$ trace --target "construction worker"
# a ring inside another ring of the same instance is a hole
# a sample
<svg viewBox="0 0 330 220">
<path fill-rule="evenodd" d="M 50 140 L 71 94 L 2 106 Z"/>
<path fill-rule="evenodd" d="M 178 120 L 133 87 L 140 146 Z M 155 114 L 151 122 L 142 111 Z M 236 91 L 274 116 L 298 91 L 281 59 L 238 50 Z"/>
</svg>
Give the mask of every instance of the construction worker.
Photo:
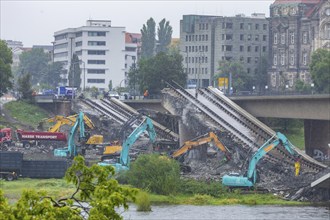
<svg viewBox="0 0 330 220">
<path fill-rule="evenodd" d="M 148 90 L 145 90 L 144 95 L 144 99 L 147 99 L 149 95 L 149 94 Z"/>
<path fill-rule="evenodd" d="M 300 156 L 296 158 L 294 166 L 295 166 L 295 176 L 299 176 L 300 168 L 301 164 L 300 166 L 300 160 L 301 160 Z"/>
</svg>

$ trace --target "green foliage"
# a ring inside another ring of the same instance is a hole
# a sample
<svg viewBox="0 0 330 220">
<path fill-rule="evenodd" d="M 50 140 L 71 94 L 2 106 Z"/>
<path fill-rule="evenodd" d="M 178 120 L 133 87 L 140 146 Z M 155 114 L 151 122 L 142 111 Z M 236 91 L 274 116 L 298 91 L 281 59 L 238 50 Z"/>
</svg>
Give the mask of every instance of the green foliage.
<svg viewBox="0 0 330 220">
<path fill-rule="evenodd" d="M 209 195 L 215 197 L 220 197 L 226 194 L 226 189 L 222 187 L 221 183 L 213 181 L 203 182 L 205 181 L 199 181 L 191 179 L 182 179 L 180 183 L 180 187 L 179 191 L 184 194 L 192 195 L 194 194 Z"/>
<path fill-rule="evenodd" d="M 72 87 L 72 86 L 79 89 L 81 84 L 81 75 L 80 62 L 78 56 L 75 54 L 73 54 L 71 61 L 69 74 L 68 76 L 69 82 L 69 86 Z"/>
<path fill-rule="evenodd" d="M 38 83 L 46 82 L 48 77 L 47 72 L 47 67 L 48 63 L 50 60 L 50 56 L 46 53 L 40 48 L 33 48 L 32 50 L 23 52 L 20 56 L 20 61 L 19 68 L 18 72 L 22 74 L 23 75 L 28 73 L 31 77 L 31 81 L 32 85 L 36 85 Z"/>
<path fill-rule="evenodd" d="M 168 46 L 170 45 L 172 37 L 172 32 L 173 32 L 172 28 L 169 23 L 169 21 L 167 21 L 164 19 L 166 18 L 162 19 L 157 30 L 158 38 L 158 42 L 159 44 L 157 48 L 157 53 L 162 52 L 167 52 L 168 50 Z"/>
<path fill-rule="evenodd" d="M 311 90 L 311 89 L 310 85 L 305 84 L 302 80 L 298 79 L 295 83 L 295 90 L 301 92 L 307 92 Z"/>
<path fill-rule="evenodd" d="M 6 42 L 2 40 L 0 40 L 0 97 L 4 94 L 10 89 L 13 87 L 11 80 L 12 76 L 11 67 L 10 65 L 12 64 L 12 53 L 10 49 L 9 47 L 8 49 Z"/>
<path fill-rule="evenodd" d="M 189 200 L 189 204 L 196 205 L 205 205 L 209 204 L 210 200 L 214 199 L 210 196 L 208 195 L 204 195 L 198 194 L 196 195 L 195 195 L 191 198 Z"/>
<path fill-rule="evenodd" d="M 33 105 L 23 101 L 14 101 L 4 104 L 4 108 L 8 110 L 13 118 L 15 118 L 19 121 L 25 124 L 28 124 L 36 128 L 41 120 L 44 118 L 48 118 L 48 113 L 43 109 L 35 105 Z"/>
<path fill-rule="evenodd" d="M 149 58 L 153 56 L 154 55 L 155 41 L 156 43 L 155 36 L 155 28 L 156 24 L 152 17 L 147 22 L 146 26 L 144 23 L 142 30 L 141 28 L 141 32 L 142 35 L 141 40 L 142 45 L 141 50 L 141 57 L 144 58 Z"/>
<path fill-rule="evenodd" d="M 228 77 L 229 79 L 229 73 L 232 73 L 232 86 L 234 91 L 236 91 L 251 90 L 253 82 L 253 80 L 252 75 L 246 73 L 243 68 L 242 64 L 240 62 L 230 61 L 219 61 L 219 66 L 218 70 L 219 72 L 214 76 L 215 80 L 216 80 L 221 77 Z"/>
<path fill-rule="evenodd" d="M 256 88 L 257 90 L 262 91 L 267 83 L 268 78 L 267 74 L 268 68 L 268 61 L 266 57 L 260 57 L 261 60 L 259 61 L 258 70 L 257 72 L 253 74 L 253 82 L 252 84 L 257 87 Z"/>
<path fill-rule="evenodd" d="M 18 78 L 18 91 L 20 95 L 20 97 L 24 100 L 32 101 L 32 94 L 33 92 L 31 82 L 31 75 L 29 74 L 24 74 Z"/>
<path fill-rule="evenodd" d="M 64 73 L 63 64 L 60 62 L 56 62 L 49 64 L 47 67 L 47 78 L 45 82 L 46 85 L 50 86 L 50 88 L 54 88 L 59 85 L 58 84 L 60 81 L 61 83 L 61 77 L 60 75 Z M 45 86 L 46 88 L 48 87 L 46 86 Z"/>
<path fill-rule="evenodd" d="M 311 62 L 310 67 L 311 76 L 315 85 L 315 89 L 319 92 L 321 93 L 325 93 L 329 94 L 330 92 L 330 51 L 329 51 L 325 49 L 318 49 L 312 54 L 312 58 Z"/>
<path fill-rule="evenodd" d="M 162 52 L 157 54 L 156 56 L 149 59 L 140 60 L 139 64 L 139 68 L 137 74 L 136 79 L 139 85 L 140 92 L 144 91 L 145 89 L 149 89 L 149 94 L 153 95 L 154 94 L 160 94 L 161 89 L 166 87 L 165 81 L 171 82 L 172 79 L 180 84 L 180 85 L 185 86 L 187 76 L 184 72 L 182 62 L 183 58 L 178 52 L 172 51 L 174 52 L 170 54 L 166 54 Z M 129 75 L 133 78 L 135 76 Z"/>
<path fill-rule="evenodd" d="M 85 218 L 81 214 L 82 211 L 88 214 L 88 219 L 122 219 L 120 215 L 115 209 L 122 206 L 127 210 L 129 199 L 134 201 L 137 190 L 124 187 L 119 185 L 117 181 L 111 178 L 114 174 L 114 168 L 110 166 L 106 167 L 99 166 L 95 164 L 90 167 L 85 166 L 85 162 L 83 157 L 79 156 L 74 159 L 72 166 L 66 172 L 65 178 L 69 183 L 73 183 L 76 189 L 70 197 L 63 198 L 56 200 L 52 197 L 46 195 L 47 192 L 30 190 L 24 191 L 21 197 L 15 206 L 9 207 L 0 189 L 0 198 L 1 206 L 0 211 L 4 219 L 77 219 L 81 220 Z"/>
<path fill-rule="evenodd" d="M 143 155 L 139 156 L 137 160 L 133 162 L 130 169 L 127 174 L 129 183 L 130 184 L 138 188 L 148 190 L 151 192 L 159 194 L 166 195 L 172 194 L 177 192 L 178 185 L 180 176 L 179 164 L 174 160 L 170 159 L 166 157 L 155 154 L 149 155 Z"/>
<path fill-rule="evenodd" d="M 138 194 L 137 195 L 135 204 L 136 202 L 137 206 L 137 211 L 142 211 L 146 212 L 147 211 L 151 211 L 151 205 L 150 198 L 148 194 L 148 193 L 141 191 L 140 190 Z"/>
</svg>

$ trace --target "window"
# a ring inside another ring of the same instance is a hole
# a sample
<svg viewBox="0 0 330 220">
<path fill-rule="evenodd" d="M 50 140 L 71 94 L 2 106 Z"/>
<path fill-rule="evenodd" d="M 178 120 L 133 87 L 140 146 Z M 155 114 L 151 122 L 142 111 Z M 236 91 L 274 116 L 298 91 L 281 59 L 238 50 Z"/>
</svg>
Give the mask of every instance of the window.
<svg viewBox="0 0 330 220">
<path fill-rule="evenodd" d="M 208 23 L 206 23 L 206 30 L 208 30 Z"/>
<path fill-rule="evenodd" d="M 58 40 L 67 39 L 67 34 L 63 34 L 55 36 L 55 40 L 58 41 Z"/>
<path fill-rule="evenodd" d="M 251 46 L 248 46 L 247 48 L 247 52 L 251 52 Z"/>
<path fill-rule="evenodd" d="M 67 48 L 68 44 L 69 43 L 62 43 L 64 44 L 60 44 L 54 45 L 54 49 L 58 49 Z"/>
<path fill-rule="evenodd" d="M 255 29 L 258 30 L 259 30 L 259 24 L 255 24 Z"/>
<path fill-rule="evenodd" d="M 276 65 L 277 65 L 277 54 L 274 54 L 273 60 L 273 64 Z"/>
<path fill-rule="evenodd" d="M 240 49 L 241 52 L 244 51 L 244 45 L 243 47 L 241 44 Z"/>
<path fill-rule="evenodd" d="M 305 51 L 303 54 L 303 65 L 307 65 L 307 54 Z"/>
<path fill-rule="evenodd" d="M 54 54 L 54 58 L 67 57 L 68 56 L 68 52 L 63 52 L 61 53 L 56 53 Z"/>
<path fill-rule="evenodd" d="M 222 23 L 222 28 L 225 29 L 232 29 L 233 27 L 233 23 L 229 22 L 225 22 L 227 23 Z"/>
<path fill-rule="evenodd" d="M 290 36 L 290 43 L 293 44 L 294 44 L 294 33 L 291 33 Z"/>
<path fill-rule="evenodd" d="M 294 54 L 291 54 L 290 57 L 290 64 L 293 65 L 294 65 Z"/>
<path fill-rule="evenodd" d="M 307 32 L 303 32 L 303 42 L 305 45 L 308 41 L 307 36 Z"/>
<path fill-rule="evenodd" d="M 205 35 L 206 39 L 204 40 L 208 41 L 208 35 Z M 197 38 L 196 37 L 196 39 L 197 39 Z"/>
<path fill-rule="evenodd" d="M 267 41 L 267 35 L 263 35 L 263 41 Z"/>
<path fill-rule="evenodd" d="M 278 40 L 278 34 L 276 33 L 274 33 L 274 44 L 277 44 Z"/>
<path fill-rule="evenodd" d="M 105 64 L 105 60 L 88 60 L 88 64 Z"/>
<path fill-rule="evenodd" d="M 251 30 L 252 25 L 253 24 L 249 23 L 247 29 L 250 30 Z"/>
<path fill-rule="evenodd" d="M 240 40 L 243 41 L 244 39 L 244 34 L 240 34 Z"/>
<path fill-rule="evenodd" d="M 241 55 L 240 60 L 243 64 L 244 60 L 244 57 L 242 56 Z"/>
<path fill-rule="evenodd" d="M 240 29 L 244 29 L 244 23 L 240 23 Z"/>
<path fill-rule="evenodd" d="M 225 40 L 232 40 L 233 38 L 233 34 L 226 34 L 225 36 Z"/>
<path fill-rule="evenodd" d="M 267 51 L 267 47 L 265 46 L 262 47 L 262 52 L 266 52 Z"/>
<path fill-rule="evenodd" d="M 106 36 L 106 32 L 98 31 L 88 31 L 88 36 Z"/>
<path fill-rule="evenodd" d="M 208 46 L 205 46 L 205 52 L 208 52 Z"/>
<path fill-rule="evenodd" d="M 104 84 L 105 83 L 105 79 L 87 79 L 88 84 L 89 83 L 93 83 Z"/>
<path fill-rule="evenodd" d="M 285 44 L 285 34 L 283 32 L 281 35 L 281 44 Z"/>
<path fill-rule="evenodd" d="M 186 35 L 186 41 L 188 41 L 188 35 Z"/>
<path fill-rule="evenodd" d="M 106 42 L 104 41 L 88 41 L 88 46 L 105 46 L 106 44 Z"/>
<path fill-rule="evenodd" d="M 205 57 L 205 63 L 208 63 L 208 57 Z"/>
<path fill-rule="evenodd" d="M 247 38 L 248 41 L 251 41 L 252 35 L 250 33 Z"/>
<path fill-rule="evenodd" d="M 247 63 L 251 63 L 251 57 L 247 57 Z"/>
<path fill-rule="evenodd" d="M 82 32 L 81 31 L 76 33 L 76 37 L 81 37 L 82 36 Z"/>
<path fill-rule="evenodd" d="M 225 45 L 225 50 L 223 51 L 232 51 L 233 47 L 232 45 Z"/>
<path fill-rule="evenodd" d="M 281 65 L 285 65 L 285 57 L 284 53 L 282 53 L 280 58 L 281 60 Z"/>
<path fill-rule="evenodd" d="M 255 63 L 256 65 L 259 61 L 259 57 L 255 57 Z"/>
<path fill-rule="evenodd" d="M 259 41 L 259 35 L 255 35 L 255 41 Z"/>
<path fill-rule="evenodd" d="M 259 50 L 259 46 L 255 46 L 255 52 L 258 52 Z"/>
<path fill-rule="evenodd" d="M 263 30 L 267 30 L 267 24 L 263 24 Z"/>
<path fill-rule="evenodd" d="M 90 74 L 105 74 L 105 69 L 87 69 L 87 73 Z"/>
<path fill-rule="evenodd" d="M 329 41 L 330 37 L 330 23 L 328 23 L 324 25 L 324 31 L 323 36 L 324 34 L 324 39 L 328 39 Z M 329 10 L 330 10 L 330 8 L 326 9 Z"/>
<path fill-rule="evenodd" d="M 88 50 L 88 55 L 105 55 L 105 50 Z"/>
<path fill-rule="evenodd" d="M 76 47 L 78 47 L 82 46 L 82 41 L 77 42 L 75 43 Z"/>
</svg>

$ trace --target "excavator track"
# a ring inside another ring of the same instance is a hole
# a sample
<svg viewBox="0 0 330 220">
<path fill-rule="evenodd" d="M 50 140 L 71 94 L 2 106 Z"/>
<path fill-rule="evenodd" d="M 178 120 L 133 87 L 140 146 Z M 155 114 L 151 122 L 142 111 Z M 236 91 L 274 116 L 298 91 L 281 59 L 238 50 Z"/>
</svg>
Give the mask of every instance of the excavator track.
<svg viewBox="0 0 330 220">
<path fill-rule="evenodd" d="M 228 131 L 231 136 L 236 142 L 241 143 L 244 148 L 248 150 L 252 148 L 254 152 L 257 149 L 265 142 L 274 136 L 277 133 L 248 113 L 224 95 L 218 89 L 210 87 L 209 88 L 193 89 L 185 89 L 173 82 L 168 84 L 170 87 L 162 92 L 167 93 L 183 103 L 189 102 L 199 109 L 201 113 L 213 121 L 221 129 Z M 294 158 L 283 149 L 285 148 L 276 148 L 265 157 L 266 160 L 272 163 L 284 163 L 293 166 L 294 162 Z M 326 166 L 310 157 L 298 149 L 295 149 L 297 153 L 301 156 L 301 166 L 305 171 L 314 172 L 318 172 L 326 168 Z"/>
</svg>

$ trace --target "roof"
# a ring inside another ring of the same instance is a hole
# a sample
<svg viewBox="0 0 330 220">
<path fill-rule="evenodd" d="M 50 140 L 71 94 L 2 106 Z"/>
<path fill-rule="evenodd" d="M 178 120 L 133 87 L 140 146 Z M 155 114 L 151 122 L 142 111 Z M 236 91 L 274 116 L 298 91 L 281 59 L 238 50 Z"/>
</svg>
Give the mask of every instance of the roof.
<svg viewBox="0 0 330 220">
<path fill-rule="evenodd" d="M 125 33 L 125 43 L 139 43 L 142 36 L 141 34 L 137 33 Z"/>
<path fill-rule="evenodd" d="M 320 0 L 274 0 L 276 1 L 272 4 L 289 4 L 296 3 L 311 4 L 318 4 L 318 3 L 322 1 Z"/>
</svg>

